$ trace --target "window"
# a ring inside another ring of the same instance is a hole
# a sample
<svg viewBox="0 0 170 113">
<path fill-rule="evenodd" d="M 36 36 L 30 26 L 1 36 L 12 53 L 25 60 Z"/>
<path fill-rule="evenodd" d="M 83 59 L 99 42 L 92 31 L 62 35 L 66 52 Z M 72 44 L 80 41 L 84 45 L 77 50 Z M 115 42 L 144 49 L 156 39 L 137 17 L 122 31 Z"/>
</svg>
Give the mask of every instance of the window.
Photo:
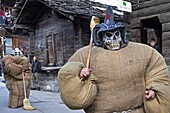
<svg viewBox="0 0 170 113">
<path fill-rule="evenodd" d="M 5 42 L 6 49 L 6 53 L 7 55 L 12 53 L 12 38 L 6 38 L 5 40 L 6 44 Z"/>
<path fill-rule="evenodd" d="M 51 66 L 55 65 L 55 61 L 54 50 L 54 43 L 53 34 L 49 34 L 46 38 L 46 44 L 47 52 L 47 56 L 48 62 L 47 60 L 48 65 L 52 65 Z"/>
<path fill-rule="evenodd" d="M 60 66 L 64 64 L 64 56 L 63 43 L 63 38 L 62 33 L 58 33 L 54 35 L 55 42 L 55 46 L 56 50 L 55 48 L 56 58 L 56 65 Z"/>
<path fill-rule="evenodd" d="M 47 56 L 47 64 L 50 66 L 60 66 L 64 64 L 63 45 L 63 41 L 62 43 L 63 39 L 62 32 L 56 34 L 50 33 L 51 34 L 47 35 L 46 40 Z"/>
</svg>

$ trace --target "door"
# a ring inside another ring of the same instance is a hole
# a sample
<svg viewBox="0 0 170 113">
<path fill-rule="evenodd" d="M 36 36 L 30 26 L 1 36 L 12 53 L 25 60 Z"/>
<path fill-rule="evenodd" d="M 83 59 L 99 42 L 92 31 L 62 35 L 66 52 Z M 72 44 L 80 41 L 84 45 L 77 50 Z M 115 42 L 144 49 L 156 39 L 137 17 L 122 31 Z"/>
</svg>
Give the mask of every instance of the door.
<svg viewBox="0 0 170 113">
<path fill-rule="evenodd" d="M 148 44 L 148 46 L 150 41 L 153 37 L 155 39 L 157 44 L 158 44 L 159 47 L 160 45 L 160 53 L 162 53 L 162 24 L 160 22 L 158 17 L 152 17 L 154 18 L 150 18 L 142 20 L 141 21 L 141 43 Z"/>
</svg>

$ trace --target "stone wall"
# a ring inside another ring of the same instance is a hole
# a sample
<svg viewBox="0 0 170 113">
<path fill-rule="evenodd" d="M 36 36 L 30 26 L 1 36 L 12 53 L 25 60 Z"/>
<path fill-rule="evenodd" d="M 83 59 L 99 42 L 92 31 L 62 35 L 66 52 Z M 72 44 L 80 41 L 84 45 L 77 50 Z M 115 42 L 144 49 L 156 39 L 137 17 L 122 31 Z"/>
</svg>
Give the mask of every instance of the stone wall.
<svg viewBox="0 0 170 113">
<path fill-rule="evenodd" d="M 44 73 L 39 73 L 38 80 L 38 84 L 37 82 L 38 86 L 39 84 L 40 90 L 47 91 L 55 92 L 59 92 L 59 89 L 58 84 L 56 79 L 57 75 L 57 72 L 42 72 Z"/>
</svg>

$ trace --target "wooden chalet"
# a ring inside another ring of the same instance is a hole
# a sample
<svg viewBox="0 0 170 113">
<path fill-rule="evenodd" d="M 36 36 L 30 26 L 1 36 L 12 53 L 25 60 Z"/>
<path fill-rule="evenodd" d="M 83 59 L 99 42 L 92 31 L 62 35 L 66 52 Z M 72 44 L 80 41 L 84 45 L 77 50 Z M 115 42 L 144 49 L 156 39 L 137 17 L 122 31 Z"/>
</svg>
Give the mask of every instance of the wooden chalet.
<svg viewBox="0 0 170 113">
<path fill-rule="evenodd" d="M 102 10 L 98 9 L 98 7 L 103 7 L 103 8 L 107 7 L 99 3 L 90 2 L 90 1 L 79 2 L 75 1 L 59 0 L 48 1 L 42 0 L 25 0 L 24 4 L 23 5 L 17 4 L 15 8 L 14 6 L 13 14 L 15 18 L 16 16 L 16 23 L 14 26 L 15 29 L 26 29 L 30 36 L 30 56 L 36 55 L 42 63 L 43 66 L 62 66 L 75 51 L 81 47 L 85 46 L 89 44 L 90 34 L 90 21 L 92 16 L 95 15 L 101 18 L 102 21 L 105 12 Z M 23 8 L 18 8 L 18 7 L 22 7 Z"/>
<path fill-rule="evenodd" d="M 29 56 L 30 60 L 35 54 L 42 65 L 42 69 L 41 78 L 39 78 L 39 84 L 41 84 L 41 89 L 47 90 L 58 91 L 57 83 L 56 79 L 57 73 L 61 66 L 65 64 L 70 57 L 72 55 L 80 48 L 89 44 L 90 36 L 91 32 L 90 31 L 90 21 L 92 16 L 98 16 L 102 21 L 106 11 L 101 10 L 102 8 L 106 9 L 106 5 L 105 5 L 87 0 L 30 0 L 21 0 L 21 2 L 17 2 L 12 12 L 15 19 L 16 17 L 15 24 L 13 29 L 27 31 L 29 38 Z M 126 20 L 128 20 L 128 16 L 126 16 Z M 128 24 L 131 21 L 127 21 Z M 128 15 L 130 14 L 125 14 Z"/>
<path fill-rule="evenodd" d="M 22 9 L 14 8 L 14 13 L 13 11 L 14 16 L 17 16 L 15 28 L 18 29 L 27 29 L 27 30 L 30 35 L 30 57 L 36 55 L 41 62 L 43 66 L 56 66 L 62 66 L 75 51 L 81 47 L 88 45 L 89 41 L 90 33 L 89 23 L 92 15 L 98 15 L 103 16 L 101 11 L 93 9 L 90 4 L 77 2 L 76 1 L 58 0 L 52 2 L 48 1 L 40 0 L 25 0 L 24 5 L 23 3 Z"/>
<path fill-rule="evenodd" d="M 90 36 L 90 22 L 92 15 L 96 15 L 103 18 L 104 14 L 103 11 L 93 7 L 92 6 L 100 7 L 101 4 L 95 4 L 92 2 L 83 1 L 85 2 L 79 2 L 71 0 L 70 1 L 66 0 L 23 0 L 22 5 L 20 2 L 16 3 L 12 13 L 15 19 L 16 17 L 15 24 L 13 29 L 20 30 L 26 30 L 29 35 L 29 56 L 31 60 L 34 55 L 36 55 L 42 66 L 42 70 L 41 77 L 37 79 L 39 79 L 39 84 L 41 85 L 41 89 L 45 90 L 56 91 L 58 90 L 56 78 L 57 72 L 60 68 L 60 67 L 66 63 L 70 56 L 74 54 L 76 50 L 80 48 L 89 44 Z"/>
<path fill-rule="evenodd" d="M 156 39 L 158 44 L 160 45 L 163 57 L 164 57 L 168 65 L 170 65 L 170 25 L 170 17 L 169 19 L 170 13 L 170 0 L 140 0 L 138 6 L 134 7 L 133 10 L 130 23 L 131 23 L 131 27 L 132 29 L 131 34 L 132 32 L 131 39 L 131 40 L 143 43 L 148 44 L 148 43 L 152 37 Z"/>
</svg>

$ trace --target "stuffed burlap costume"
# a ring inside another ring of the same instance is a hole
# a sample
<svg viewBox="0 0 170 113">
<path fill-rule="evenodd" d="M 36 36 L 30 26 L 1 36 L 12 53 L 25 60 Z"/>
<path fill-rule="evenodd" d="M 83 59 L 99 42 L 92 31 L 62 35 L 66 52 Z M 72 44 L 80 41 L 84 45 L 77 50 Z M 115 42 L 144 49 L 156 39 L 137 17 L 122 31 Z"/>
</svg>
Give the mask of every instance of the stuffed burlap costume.
<svg viewBox="0 0 170 113">
<path fill-rule="evenodd" d="M 90 66 L 92 70 L 92 73 L 98 80 L 96 84 L 97 88 L 97 93 L 94 100 L 91 105 L 84 109 L 87 113 L 114 113 L 125 111 L 131 111 L 130 113 L 170 113 L 170 84 L 168 76 L 168 69 L 163 57 L 154 49 L 146 45 L 132 42 L 130 42 L 127 46 L 121 49 L 116 51 L 112 51 L 104 49 L 100 47 L 92 47 L 92 55 L 91 62 Z M 67 66 L 73 67 L 71 62 L 82 62 L 85 66 L 88 52 L 88 47 L 84 47 L 77 51 L 68 61 Z M 144 96 L 144 91 L 147 89 L 153 89 L 156 93 L 156 97 L 151 101 L 146 100 Z M 75 68 L 71 69 L 77 73 L 73 75 L 79 75 L 80 71 L 75 71 Z M 67 73 L 64 74 L 57 76 L 67 76 Z M 69 74 L 71 71 L 69 68 Z M 59 88 L 62 90 L 62 87 Z M 72 95 L 72 93 L 69 94 Z M 62 69 L 61 72 L 62 74 Z M 62 79 L 57 79 L 60 80 Z"/>
<path fill-rule="evenodd" d="M 23 105 L 24 93 L 23 76 L 23 74 L 24 72 L 25 77 L 24 75 L 25 80 L 26 90 L 27 98 L 29 97 L 30 91 L 30 77 L 31 71 L 29 67 L 30 67 L 29 61 L 27 57 L 23 57 L 15 56 L 7 55 L 9 56 L 5 56 L 2 61 L 2 67 L 5 79 L 6 79 L 6 86 L 9 91 L 9 106 L 10 108 L 14 108 L 21 107 Z M 22 70 L 23 72 L 22 74 Z"/>
</svg>

